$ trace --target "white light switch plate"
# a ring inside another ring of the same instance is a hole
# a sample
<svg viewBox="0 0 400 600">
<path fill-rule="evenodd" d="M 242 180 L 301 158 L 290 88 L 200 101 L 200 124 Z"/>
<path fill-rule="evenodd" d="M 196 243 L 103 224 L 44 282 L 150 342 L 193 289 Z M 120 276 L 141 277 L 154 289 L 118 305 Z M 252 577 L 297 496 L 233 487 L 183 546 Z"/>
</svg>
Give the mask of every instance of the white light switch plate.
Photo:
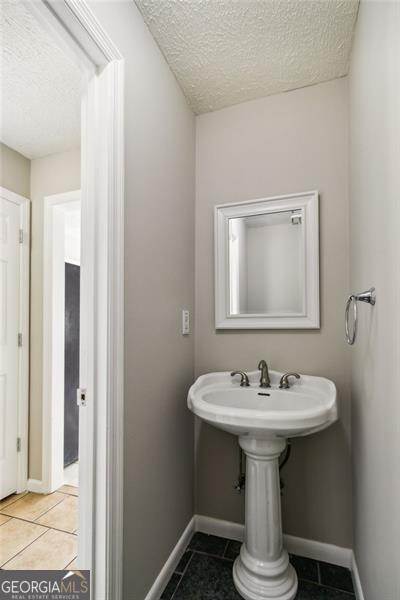
<svg viewBox="0 0 400 600">
<path fill-rule="evenodd" d="M 182 335 L 189 335 L 190 333 L 190 311 L 183 308 L 182 313 Z"/>
</svg>

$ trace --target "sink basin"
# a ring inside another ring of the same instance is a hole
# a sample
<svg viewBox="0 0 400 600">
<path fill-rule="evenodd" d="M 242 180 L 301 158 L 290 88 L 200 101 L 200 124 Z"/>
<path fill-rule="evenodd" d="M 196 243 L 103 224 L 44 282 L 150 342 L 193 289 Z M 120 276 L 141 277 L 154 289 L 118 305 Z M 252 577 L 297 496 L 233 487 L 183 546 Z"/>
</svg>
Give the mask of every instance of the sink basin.
<svg viewBox="0 0 400 600">
<path fill-rule="evenodd" d="M 284 548 L 282 540 L 280 479 L 279 472 L 279 458 L 286 446 L 288 438 L 308 435 L 326 428 L 338 419 L 336 389 L 332 382 L 324 378 L 302 375 L 300 379 L 292 382 L 290 389 L 278 389 L 281 373 L 270 371 L 271 388 L 259 388 L 260 372 L 256 371 L 249 374 L 250 387 L 240 387 L 238 377 L 231 377 L 230 372 L 212 373 L 201 376 L 190 388 L 188 396 L 188 406 L 195 415 L 214 426 L 238 436 L 240 445 L 246 455 L 245 534 L 240 553 L 233 566 L 233 579 L 239 594 L 246 600 L 293 600 L 297 593 L 297 577 Z"/>
<path fill-rule="evenodd" d="M 336 387 L 330 380 L 318 377 L 302 375 L 300 380 L 295 380 L 288 390 L 278 388 L 281 373 L 270 371 L 271 388 L 259 388 L 259 371 L 249 374 L 250 387 L 240 387 L 238 379 L 230 376 L 230 372 L 214 373 L 201 376 L 189 390 L 188 406 L 197 416 L 216 427 L 240 436 L 247 435 L 267 438 L 280 437 L 284 438 L 307 435 L 327 427 L 337 419 Z"/>
</svg>

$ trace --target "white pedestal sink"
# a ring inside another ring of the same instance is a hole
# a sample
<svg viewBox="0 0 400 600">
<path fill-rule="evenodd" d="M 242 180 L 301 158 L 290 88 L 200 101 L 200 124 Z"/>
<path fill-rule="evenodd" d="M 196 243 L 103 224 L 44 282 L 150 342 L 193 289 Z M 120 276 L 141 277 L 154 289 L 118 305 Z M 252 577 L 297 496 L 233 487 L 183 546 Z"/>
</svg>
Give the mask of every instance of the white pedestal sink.
<svg viewBox="0 0 400 600">
<path fill-rule="evenodd" d="M 239 556 L 234 563 L 233 572 L 234 583 L 241 596 L 247 600 L 293 600 L 297 591 L 297 576 L 289 561 L 287 552 L 283 547 L 282 536 L 279 473 L 279 457 L 285 448 L 287 438 L 308 435 L 327 427 L 337 419 L 336 386 L 327 379 L 302 375 L 300 380 L 294 382 L 289 390 L 277 389 L 282 373 L 270 372 L 271 388 L 259 388 L 260 372 L 249 373 L 250 387 L 240 387 L 237 378 L 233 380 L 229 372 L 208 374 L 200 376 L 188 392 L 188 407 L 199 417 L 210 424 L 239 436 L 239 443 L 246 455 L 246 496 L 245 537 Z"/>
</svg>

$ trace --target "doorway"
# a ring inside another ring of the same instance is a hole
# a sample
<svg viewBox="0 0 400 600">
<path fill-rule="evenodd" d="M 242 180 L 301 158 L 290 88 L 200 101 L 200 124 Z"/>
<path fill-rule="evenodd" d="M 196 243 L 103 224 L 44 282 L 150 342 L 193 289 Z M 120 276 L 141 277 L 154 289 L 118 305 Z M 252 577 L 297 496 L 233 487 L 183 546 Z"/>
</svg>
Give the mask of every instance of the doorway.
<svg viewBox="0 0 400 600">
<path fill-rule="evenodd" d="M 78 478 L 79 440 L 79 410 L 76 399 L 76 391 L 79 387 L 79 310 L 80 288 L 80 265 L 65 261 L 65 292 L 64 349 L 64 436 L 64 481 L 77 486 Z"/>
<path fill-rule="evenodd" d="M 79 521 L 78 568 L 91 571 L 91 597 L 116 600 L 122 597 L 121 556 L 122 552 L 123 402 L 123 263 L 124 229 L 123 58 L 84 0 L 64 0 L 60 2 L 39 0 L 27 3 L 11 3 L 7 6 L 31 12 L 51 38 L 46 47 L 58 47 L 70 61 L 78 64 L 84 75 L 81 109 L 82 138 L 81 220 L 82 229 L 80 277 L 79 376 Z M 58 490 L 47 495 L 43 485 L 49 473 L 38 471 L 29 482 L 45 498 L 56 501 Z M 38 102 L 39 113 L 47 118 L 43 127 L 37 127 L 35 140 L 48 129 L 52 112 L 43 110 L 44 102 Z M 61 85 L 61 105 L 72 95 L 72 85 Z M 29 91 L 42 90 L 45 81 L 59 81 L 47 75 L 41 85 L 32 85 Z M 27 44 L 27 57 L 38 57 L 38 52 L 31 52 L 31 44 Z M 10 508 L 0 505 L 4 509 L 15 512 L 14 500 L 9 504 Z M 56 463 L 53 455 L 51 459 L 50 476 Z M 70 121 L 57 119 L 57 125 L 63 126 Z M 28 77 L 38 72 L 34 69 L 26 69 Z M 20 56 L 20 48 L 6 55 Z M 41 411 L 33 411 L 37 420 L 41 419 Z M 6 514 L 7 523 L 0 524 L 0 530 L 11 522 Z M 48 56 L 54 64 L 54 52 L 48 52 Z M 56 75 L 65 73 L 64 68 L 59 68 Z M 26 87 L 20 98 L 28 97 Z M 16 23 L 16 19 L 8 19 L 7 24 Z M 26 127 L 18 129 L 24 136 Z M 40 38 L 35 35 L 32 44 Z M 50 392 L 44 388 L 44 395 Z"/>
<path fill-rule="evenodd" d="M 6 392 L 2 401 L 4 422 L 8 426 L 1 429 L 0 444 L 6 447 L 1 466 L 0 515 L 0 567 L 5 570 L 36 569 L 70 569 L 77 568 L 79 490 L 78 485 L 78 456 L 79 409 L 76 403 L 76 389 L 79 384 L 80 195 L 80 191 L 45 198 L 44 225 L 44 288 L 50 295 L 44 298 L 44 341 L 51 344 L 51 350 L 44 348 L 45 362 L 51 356 L 49 367 L 44 369 L 44 376 L 50 375 L 50 381 L 43 384 L 52 392 L 49 396 L 52 406 L 44 414 L 52 414 L 51 422 L 43 421 L 43 440 L 56 442 L 54 446 L 47 444 L 44 459 L 51 458 L 42 471 L 51 475 L 50 482 L 43 481 L 44 489 L 29 492 L 30 484 L 26 485 L 26 464 L 29 451 L 21 455 L 22 446 L 27 447 L 27 420 L 20 427 L 19 418 L 27 414 L 28 394 L 22 375 L 24 355 L 30 346 L 23 322 L 23 309 L 29 305 L 29 285 L 24 280 L 24 262 L 29 263 L 29 223 L 27 216 L 30 202 L 3 189 L 1 196 L 0 216 L 3 226 L 1 238 L 1 290 L 5 296 L 0 314 L 7 320 L 2 322 L 2 352 L 1 363 Z M 18 481 L 18 463 L 25 464 L 25 478 Z"/>
<path fill-rule="evenodd" d="M 44 199 L 44 224 L 43 309 L 46 317 L 43 321 L 43 443 L 42 459 L 43 489 L 46 493 L 51 493 L 66 484 L 78 487 L 79 473 L 78 461 L 79 457 L 79 408 L 77 402 L 77 391 L 79 387 L 80 339 L 81 237 L 81 191 L 76 191 L 49 196 Z"/>
</svg>

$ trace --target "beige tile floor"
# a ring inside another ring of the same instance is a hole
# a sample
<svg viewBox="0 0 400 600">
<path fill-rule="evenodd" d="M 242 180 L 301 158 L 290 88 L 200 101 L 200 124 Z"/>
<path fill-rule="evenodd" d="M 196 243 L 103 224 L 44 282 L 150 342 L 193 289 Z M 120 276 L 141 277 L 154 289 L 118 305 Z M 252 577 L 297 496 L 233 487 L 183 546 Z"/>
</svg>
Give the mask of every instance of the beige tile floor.
<svg viewBox="0 0 400 600">
<path fill-rule="evenodd" d="M 77 551 L 78 488 L 68 485 L 64 485 L 54 493 L 47 495 L 42 495 L 29 492 L 10 496 L 0 501 L 0 569 L 56 569 L 75 568 Z"/>
</svg>

